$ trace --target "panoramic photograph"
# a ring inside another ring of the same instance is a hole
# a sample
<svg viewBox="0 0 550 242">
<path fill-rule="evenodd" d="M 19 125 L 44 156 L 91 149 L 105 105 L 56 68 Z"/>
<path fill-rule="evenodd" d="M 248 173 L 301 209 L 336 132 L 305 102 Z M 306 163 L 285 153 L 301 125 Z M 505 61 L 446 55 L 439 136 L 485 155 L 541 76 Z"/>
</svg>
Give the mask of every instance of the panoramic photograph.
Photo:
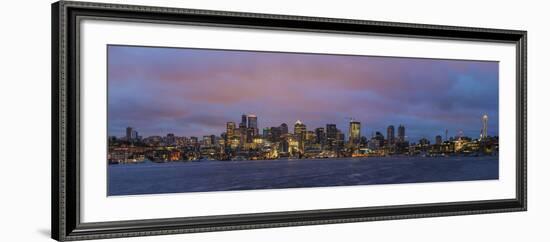
<svg viewBox="0 0 550 242">
<path fill-rule="evenodd" d="M 486 180 L 499 179 L 499 63 L 495 61 L 441 59 L 259 51 L 107 45 L 107 140 L 107 196 L 297 188 Z"/>
</svg>

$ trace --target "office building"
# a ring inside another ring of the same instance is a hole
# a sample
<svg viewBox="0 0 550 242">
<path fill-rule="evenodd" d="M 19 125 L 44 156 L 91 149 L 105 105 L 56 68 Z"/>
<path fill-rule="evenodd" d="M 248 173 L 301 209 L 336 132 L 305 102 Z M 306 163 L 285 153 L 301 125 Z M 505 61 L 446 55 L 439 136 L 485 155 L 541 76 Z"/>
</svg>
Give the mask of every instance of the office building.
<svg viewBox="0 0 550 242">
<path fill-rule="evenodd" d="M 233 137 L 234 136 L 235 136 L 236 125 L 235 122 L 227 122 L 226 125 L 226 136 L 229 138 Z"/>
<path fill-rule="evenodd" d="M 349 124 L 349 141 L 350 145 L 358 145 L 360 142 L 361 127 L 361 123 L 357 121 L 351 120 Z"/>
<path fill-rule="evenodd" d="M 386 135 L 388 145 L 390 145 L 390 146 L 395 144 L 395 129 L 393 125 L 389 125 L 387 128 L 387 137 Z"/>
<path fill-rule="evenodd" d="M 325 133 L 325 129 L 321 127 L 315 129 L 316 141 L 314 141 L 318 144 L 325 144 L 326 135 Z"/>
<path fill-rule="evenodd" d="M 405 140 L 405 127 L 403 125 L 399 125 L 398 130 L 398 141 L 400 142 L 404 142 Z"/>
</svg>

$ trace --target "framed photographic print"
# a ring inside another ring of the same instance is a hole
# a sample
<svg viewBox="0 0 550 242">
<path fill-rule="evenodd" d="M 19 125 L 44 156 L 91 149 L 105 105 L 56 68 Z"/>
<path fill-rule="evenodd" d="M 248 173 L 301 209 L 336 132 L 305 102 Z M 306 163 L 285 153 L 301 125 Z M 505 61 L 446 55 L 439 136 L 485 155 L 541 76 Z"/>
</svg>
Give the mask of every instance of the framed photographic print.
<svg viewBox="0 0 550 242">
<path fill-rule="evenodd" d="M 526 134 L 526 31 L 385 22 L 94 3 L 61 1 L 52 5 L 52 236 L 59 241 L 291 226 L 519 211 L 526 211 Z"/>
</svg>

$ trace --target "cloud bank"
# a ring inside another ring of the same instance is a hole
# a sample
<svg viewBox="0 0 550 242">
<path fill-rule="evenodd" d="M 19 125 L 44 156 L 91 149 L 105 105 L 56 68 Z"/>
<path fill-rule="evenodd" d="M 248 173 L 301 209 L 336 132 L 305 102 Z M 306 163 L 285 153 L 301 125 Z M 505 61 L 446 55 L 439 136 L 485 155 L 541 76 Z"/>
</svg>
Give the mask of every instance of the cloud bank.
<svg viewBox="0 0 550 242">
<path fill-rule="evenodd" d="M 348 116 L 362 122 L 362 134 L 369 137 L 373 131 L 385 132 L 387 125 L 405 125 L 408 138 L 415 141 L 423 137 L 433 140 L 436 135 L 444 135 L 445 129 L 449 129 L 449 135 L 454 135 L 461 129 L 467 136 L 478 137 L 481 127 L 481 116 L 486 112 L 489 116 L 489 135 L 498 135 L 498 62 L 431 59 L 264 52 L 120 46 L 108 46 L 108 135 L 123 136 L 125 127 L 132 126 L 145 136 L 172 133 L 181 136 L 221 135 L 227 121 L 239 122 L 241 113 L 253 113 L 257 115 L 260 128 L 280 125 L 283 121 L 291 126 L 298 118 L 304 122 L 309 130 L 334 123 L 347 134 Z"/>
</svg>

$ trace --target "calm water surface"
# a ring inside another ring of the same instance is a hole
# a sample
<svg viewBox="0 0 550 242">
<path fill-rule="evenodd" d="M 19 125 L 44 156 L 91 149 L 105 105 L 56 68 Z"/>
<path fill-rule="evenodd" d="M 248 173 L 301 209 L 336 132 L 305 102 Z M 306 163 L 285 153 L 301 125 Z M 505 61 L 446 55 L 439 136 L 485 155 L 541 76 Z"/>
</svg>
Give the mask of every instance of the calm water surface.
<svg viewBox="0 0 550 242">
<path fill-rule="evenodd" d="M 400 157 L 355 158 L 304 160 L 224 161 L 161 163 L 146 162 L 139 164 L 108 165 L 108 195 L 128 195 L 170 193 L 220 191 L 260 189 L 315 187 L 407 183 L 455 181 L 481 180 L 498 179 L 498 156 L 491 157 L 448 157 L 444 158 Z"/>
</svg>

